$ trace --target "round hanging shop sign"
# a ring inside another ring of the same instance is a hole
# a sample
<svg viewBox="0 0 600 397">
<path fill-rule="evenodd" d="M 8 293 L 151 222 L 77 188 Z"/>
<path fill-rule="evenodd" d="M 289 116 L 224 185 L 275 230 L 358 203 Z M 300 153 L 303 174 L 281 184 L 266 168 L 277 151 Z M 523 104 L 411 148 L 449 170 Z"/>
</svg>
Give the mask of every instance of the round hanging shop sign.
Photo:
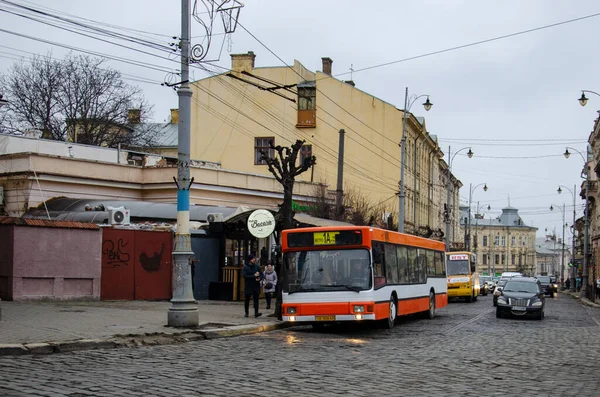
<svg viewBox="0 0 600 397">
<path fill-rule="evenodd" d="M 254 236 L 258 238 L 263 238 L 267 237 L 271 235 L 275 229 L 276 222 L 274 217 L 271 212 L 267 210 L 260 209 L 252 212 L 248 219 L 247 224 L 248 229 L 250 233 Z"/>
</svg>

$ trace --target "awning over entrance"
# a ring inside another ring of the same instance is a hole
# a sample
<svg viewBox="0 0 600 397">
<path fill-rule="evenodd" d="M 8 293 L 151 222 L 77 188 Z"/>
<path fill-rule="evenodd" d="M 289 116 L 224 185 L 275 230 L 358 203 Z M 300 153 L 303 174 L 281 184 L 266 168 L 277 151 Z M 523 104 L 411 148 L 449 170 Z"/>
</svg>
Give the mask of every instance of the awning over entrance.
<svg viewBox="0 0 600 397">
<path fill-rule="evenodd" d="M 316 217 L 307 214 L 299 213 L 295 213 L 294 220 L 302 226 L 354 226 L 350 223 L 332 220 Z M 246 221 L 250 215 L 255 210 L 241 205 L 232 215 L 225 219 L 225 223 L 235 223 L 239 221 Z M 269 210 L 275 217 L 278 211 Z"/>
<path fill-rule="evenodd" d="M 100 224 L 108 222 L 108 207 L 124 207 L 129 209 L 132 221 L 138 222 L 143 221 L 172 222 L 177 219 L 177 203 L 167 203 L 136 201 L 105 200 L 91 199 L 69 198 L 59 197 L 46 201 L 47 213 L 43 203 L 35 209 L 30 210 L 22 216 L 28 218 L 47 219 L 49 214 L 51 219 L 56 220 L 88 222 Z M 222 214 L 224 219 L 234 213 L 237 209 L 232 207 L 210 206 L 190 205 L 190 221 L 206 222 L 207 215 L 211 213 Z"/>
<path fill-rule="evenodd" d="M 345 222 L 315 217 L 307 214 L 296 213 L 294 219 L 298 222 L 304 225 L 311 226 L 354 226 L 353 224 Z"/>
</svg>

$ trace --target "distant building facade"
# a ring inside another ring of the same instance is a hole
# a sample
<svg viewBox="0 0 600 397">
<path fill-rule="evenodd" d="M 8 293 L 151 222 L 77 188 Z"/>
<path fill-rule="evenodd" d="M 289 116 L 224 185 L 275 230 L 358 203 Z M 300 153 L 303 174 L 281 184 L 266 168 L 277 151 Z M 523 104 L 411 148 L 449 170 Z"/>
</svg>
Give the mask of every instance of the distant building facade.
<svg viewBox="0 0 600 397">
<path fill-rule="evenodd" d="M 535 273 L 537 268 L 535 243 L 537 228 L 526 225 L 518 214 L 518 209 L 509 206 L 502 209 L 502 214 L 496 218 L 484 218 L 477 214 L 470 220 L 470 228 L 471 250 L 477 255 L 478 272 L 483 275 L 499 275 L 503 272 L 520 272 L 531 275 Z M 461 231 L 463 243 L 469 239 L 469 229 L 468 206 L 463 206 L 461 210 L 460 232 Z"/>
</svg>

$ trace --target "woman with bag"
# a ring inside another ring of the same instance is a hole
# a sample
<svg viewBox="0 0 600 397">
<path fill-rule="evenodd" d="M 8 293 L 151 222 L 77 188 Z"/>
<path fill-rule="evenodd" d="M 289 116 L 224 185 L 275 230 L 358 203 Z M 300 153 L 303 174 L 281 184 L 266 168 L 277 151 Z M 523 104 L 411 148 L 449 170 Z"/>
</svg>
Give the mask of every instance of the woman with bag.
<svg viewBox="0 0 600 397">
<path fill-rule="evenodd" d="M 272 295 L 276 290 L 277 279 L 277 275 L 271 263 L 268 263 L 264 273 L 264 279 L 262 280 L 263 286 L 263 290 L 265 295 L 266 301 L 266 309 L 270 309 L 271 303 Z"/>
</svg>

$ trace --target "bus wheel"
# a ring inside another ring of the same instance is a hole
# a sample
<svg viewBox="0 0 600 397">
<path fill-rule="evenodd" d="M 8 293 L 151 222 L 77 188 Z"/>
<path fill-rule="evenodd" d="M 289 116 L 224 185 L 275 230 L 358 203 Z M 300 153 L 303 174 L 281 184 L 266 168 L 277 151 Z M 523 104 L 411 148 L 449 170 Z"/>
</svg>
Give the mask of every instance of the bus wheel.
<svg viewBox="0 0 600 397">
<path fill-rule="evenodd" d="M 397 308 L 396 301 L 393 295 L 390 297 L 388 318 L 383 320 L 381 325 L 385 328 L 387 329 L 391 329 L 394 327 L 397 315 Z"/>
<path fill-rule="evenodd" d="M 427 317 L 432 320 L 435 316 L 436 307 L 435 306 L 435 296 L 433 292 L 430 292 L 429 301 L 429 309 L 427 313 Z"/>
<path fill-rule="evenodd" d="M 466 301 L 470 303 L 471 301 L 472 303 L 472 296 L 470 296 L 466 298 Z"/>
</svg>

